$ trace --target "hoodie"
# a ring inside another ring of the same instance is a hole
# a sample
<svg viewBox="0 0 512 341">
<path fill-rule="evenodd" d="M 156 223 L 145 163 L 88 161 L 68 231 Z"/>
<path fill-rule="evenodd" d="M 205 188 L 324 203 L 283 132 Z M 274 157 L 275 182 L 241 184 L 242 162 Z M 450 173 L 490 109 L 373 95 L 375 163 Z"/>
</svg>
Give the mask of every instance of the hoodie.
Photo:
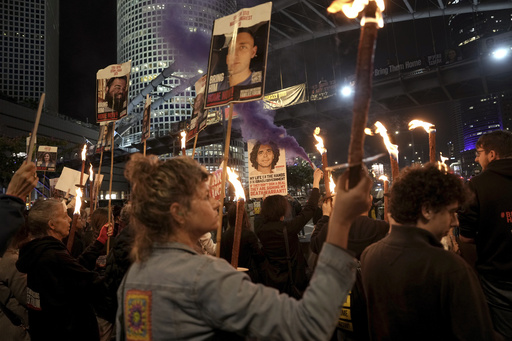
<svg viewBox="0 0 512 341">
<path fill-rule="evenodd" d="M 31 241 L 21 247 L 18 261 L 16 265 L 19 271 L 27 274 L 27 302 L 29 309 L 29 323 L 33 340 L 41 339 L 64 340 L 99 340 L 98 328 L 93 308 L 91 303 L 92 285 L 97 274 L 86 269 L 75 259 L 71 256 L 62 242 L 52 236 L 46 236 Z"/>
<path fill-rule="evenodd" d="M 485 171 L 470 180 L 469 187 L 475 195 L 473 199 L 459 214 L 459 220 L 460 232 L 462 236 L 475 239 L 478 258 L 476 264 L 477 271 L 488 280 L 512 282 L 512 163 L 512 159 L 501 159 L 490 162 Z"/>
</svg>

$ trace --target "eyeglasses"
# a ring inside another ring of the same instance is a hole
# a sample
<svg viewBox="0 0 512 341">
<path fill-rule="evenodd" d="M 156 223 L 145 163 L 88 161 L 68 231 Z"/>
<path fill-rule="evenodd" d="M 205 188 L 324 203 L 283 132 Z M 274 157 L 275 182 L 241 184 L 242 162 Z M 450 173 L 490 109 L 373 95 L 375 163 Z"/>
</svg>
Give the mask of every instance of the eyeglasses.
<svg viewBox="0 0 512 341">
<path fill-rule="evenodd" d="M 483 149 L 478 150 L 480 149 L 476 149 L 475 156 L 478 157 L 481 155 L 479 154 L 486 151 Z"/>
</svg>

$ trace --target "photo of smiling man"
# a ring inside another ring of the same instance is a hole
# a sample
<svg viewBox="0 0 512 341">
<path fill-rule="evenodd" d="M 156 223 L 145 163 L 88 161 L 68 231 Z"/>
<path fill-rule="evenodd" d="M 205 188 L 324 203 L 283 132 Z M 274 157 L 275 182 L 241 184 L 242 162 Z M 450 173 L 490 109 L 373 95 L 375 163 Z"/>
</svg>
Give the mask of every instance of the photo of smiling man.
<svg viewBox="0 0 512 341">
<path fill-rule="evenodd" d="M 248 150 L 250 151 L 249 160 L 249 194 L 251 198 L 259 198 L 268 195 L 280 194 L 285 195 L 287 194 L 286 174 L 285 149 L 279 149 L 276 143 L 272 141 L 264 141 L 248 140 Z"/>
</svg>

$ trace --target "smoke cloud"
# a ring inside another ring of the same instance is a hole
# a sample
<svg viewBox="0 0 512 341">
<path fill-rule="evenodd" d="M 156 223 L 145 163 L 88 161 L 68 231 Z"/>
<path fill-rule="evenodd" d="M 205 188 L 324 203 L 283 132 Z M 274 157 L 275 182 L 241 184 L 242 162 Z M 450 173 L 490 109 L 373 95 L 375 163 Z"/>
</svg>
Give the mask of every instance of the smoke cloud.
<svg viewBox="0 0 512 341">
<path fill-rule="evenodd" d="M 292 164 L 295 157 L 300 157 L 310 163 L 312 162 L 308 157 L 306 152 L 298 143 L 296 139 L 292 136 L 287 135 L 286 129 L 282 126 L 277 127 L 274 123 L 275 112 L 270 110 L 264 110 L 262 101 L 257 101 L 253 102 L 235 104 L 234 110 L 240 115 L 240 125 L 243 137 L 245 141 L 255 139 L 263 143 L 267 143 L 271 141 L 275 142 L 279 147 L 285 149 L 288 163 Z"/>
</svg>

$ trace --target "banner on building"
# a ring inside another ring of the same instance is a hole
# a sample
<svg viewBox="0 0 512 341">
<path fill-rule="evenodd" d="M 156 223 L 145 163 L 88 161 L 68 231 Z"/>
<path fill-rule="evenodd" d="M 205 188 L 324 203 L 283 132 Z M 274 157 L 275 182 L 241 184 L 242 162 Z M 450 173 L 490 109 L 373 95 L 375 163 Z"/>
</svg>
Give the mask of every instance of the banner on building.
<svg viewBox="0 0 512 341">
<path fill-rule="evenodd" d="M 97 73 L 97 104 L 96 109 L 97 119 L 97 123 L 104 123 L 118 120 L 127 115 L 128 94 L 130 75 L 131 61 L 121 64 L 117 64 L 111 65 L 104 69 L 99 70 Z"/>
<path fill-rule="evenodd" d="M 39 146 L 36 156 L 36 166 L 38 171 L 55 172 L 56 168 L 57 155 L 58 147 L 50 146 Z"/>
<path fill-rule="evenodd" d="M 273 110 L 302 103 L 307 101 L 306 96 L 306 84 L 302 83 L 279 91 L 273 92 L 264 96 L 264 108 L 269 110 Z"/>
<path fill-rule="evenodd" d="M 314 101 L 323 100 L 333 96 L 336 95 L 337 90 L 336 87 L 336 81 L 334 80 L 329 81 L 323 80 L 318 83 L 311 86 L 310 89 L 310 101 Z"/>
<path fill-rule="evenodd" d="M 250 8 L 245 8 L 233 14 L 215 20 L 213 29 L 206 86 L 206 102 L 205 107 L 209 108 L 228 104 L 232 102 L 246 102 L 262 99 L 264 92 L 265 76 L 267 59 L 268 43 L 272 3 L 268 2 L 264 4 Z"/>
<path fill-rule="evenodd" d="M 249 162 L 249 195 L 251 199 L 272 195 L 287 195 L 287 182 L 285 149 L 279 149 L 274 142 L 262 143 L 256 140 L 248 140 Z"/>
</svg>

